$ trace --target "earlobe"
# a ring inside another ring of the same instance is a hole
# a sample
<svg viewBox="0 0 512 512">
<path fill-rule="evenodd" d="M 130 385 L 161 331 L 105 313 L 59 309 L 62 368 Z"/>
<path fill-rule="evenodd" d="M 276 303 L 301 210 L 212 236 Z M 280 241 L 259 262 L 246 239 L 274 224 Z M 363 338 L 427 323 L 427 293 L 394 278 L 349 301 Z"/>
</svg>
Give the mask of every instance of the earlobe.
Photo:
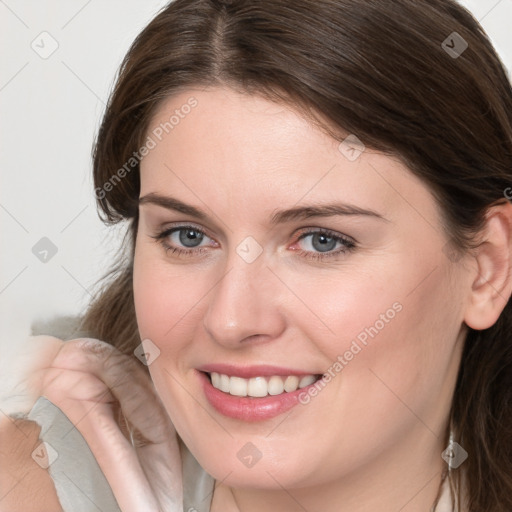
<svg viewBox="0 0 512 512">
<path fill-rule="evenodd" d="M 473 251 L 476 264 L 469 300 L 464 319 L 468 326 L 476 330 L 481 330 L 489 328 L 496 322 L 511 296 L 512 289 L 512 205 L 508 201 L 492 207 L 487 211 L 485 224 L 480 234 L 481 244 Z"/>
</svg>

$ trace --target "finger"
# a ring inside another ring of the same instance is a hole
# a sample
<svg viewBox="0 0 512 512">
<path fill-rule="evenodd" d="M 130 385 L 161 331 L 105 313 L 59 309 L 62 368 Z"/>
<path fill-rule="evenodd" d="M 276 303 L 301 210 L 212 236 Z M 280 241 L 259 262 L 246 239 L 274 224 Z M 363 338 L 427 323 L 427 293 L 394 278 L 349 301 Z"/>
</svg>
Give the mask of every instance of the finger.
<svg viewBox="0 0 512 512">
<path fill-rule="evenodd" d="M 113 347 L 97 340 L 76 340 L 60 352 L 53 365 L 60 368 L 73 368 L 89 372 L 104 383 L 119 402 L 130 429 L 140 430 L 148 442 L 136 449 L 137 455 L 150 486 L 154 493 L 162 511 L 181 511 L 182 503 L 182 489 L 181 458 L 174 428 L 147 374 L 134 359 L 122 354 Z M 125 422 L 119 421 L 120 426 Z"/>
<path fill-rule="evenodd" d="M 168 442 L 160 445 L 151 444 L 137 450 L 138 456 L 152 490 L 162 512 L 182 512 L 183 508 L 183 487 L 181 457 L 177 440 L 175 435 Z"/>
<path fill-rule="evenodd" d="M 110 392 L 105 384 L 94 376 L 80 371 L 58 369 L 50 368 L 44 379 L 44 396 L 61 409 L 85 439 L 104 475 L 109 483 L 121 509 L 125 512 L 134 512 L 142 510 L 155 511 L 159 510 L 158 503 L 134 449 L 119 428 L 115 420 L 113 405 L 115 398 Z"/>
<path fill-rule="evenodd" d="M 81 339 L 72 341 L 60 351 L 53 363 L 53 367 L 88 371 L 104 382 L 121 405 L 122 411 L 128 422 L 145 435 L 150 442 L 160 443 L 165 441 L 174 429 L 167 414 L 164 409 L 149 377 L 134 358 L 124 355 L 112 346 L 99 340 Z"/>
<path fill-rule="evenodd" d="M 80 402 L 103 403 L 111 403 L 116 400 L 106 384 L 95 376 L 87 372 L 56 368 L 52 368 L 39 371 L 43 374 L 41 378 L 41 396 L 45 396 L 57 406 L 65 398 L 76 400 Z"/>
<path fill-rule="evenodd" d="M 99 406 L 90 411 L 80 422 L 77 426 L 88 444 L 109 484 L 122 512 L 138 512 L 142 510 L 152 512 L 161 512 L 156 497 L 137 456 L 131 444 L 124 436 L 115 420 L 112 409 Z"/>
</svg>

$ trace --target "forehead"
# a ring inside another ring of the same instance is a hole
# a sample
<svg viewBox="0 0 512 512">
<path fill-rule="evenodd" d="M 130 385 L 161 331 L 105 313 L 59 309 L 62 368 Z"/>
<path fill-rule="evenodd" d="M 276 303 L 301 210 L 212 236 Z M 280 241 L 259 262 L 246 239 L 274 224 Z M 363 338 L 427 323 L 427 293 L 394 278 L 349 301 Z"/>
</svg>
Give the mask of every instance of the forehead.
<svg viewBox="0 0 512 512">
<path fill-rule="evenodd" d="M 218 87 L 208 89 L 184 91 L 165 100 L 157 110 L 149 125 L 148 134 L 159 142 L 163 142 L 154 153 L 162 154 L 167 150 L 184 152 L 192 146 L 203 151 L 188 155 L 192 158 L 204 156 L 207 151 L 215 152 L 219 157 L 222 153 L 232 161 L 245 157 L 246 164 L 264 162 L 278 162 L 283 154 L 288 158 L 293 154 L 299 156 L 312 150 L 316 153 L 323 147 L 333 149 L 337 142 L 314 128 L 303 116 L 286 105 L 270 101 L 260 96 L 238 93 L 231 89 Z"/>
<path fill-rule="evenodd" d="M 233 208 L 251 205 L 285 204 L 290 205 L 300 202 L 344 200 L 365 208 L 379 209 L 381 213 L 391 216 L 403 209 L 411 210 L 407 197 L 412 200 L 423 215 L 435 217 L 433 198 L 425 185 L 398 160 L 365 148 L 357 159 L 348 158 L 341 142 L 330 137 L 289 106 L 272 102 L 259 96 L 238 93 L 230 89 L 216 88 L 212 89 L 189 89 L 169 98 L 163 102 L 153 117 L 146 135 L 153 140 L 154 146 L 141 162 L 141 194 L 170 192 L 197 203 L 197 198 L 208 198 L 208 203 L 225 201 Z"/>
</svg>

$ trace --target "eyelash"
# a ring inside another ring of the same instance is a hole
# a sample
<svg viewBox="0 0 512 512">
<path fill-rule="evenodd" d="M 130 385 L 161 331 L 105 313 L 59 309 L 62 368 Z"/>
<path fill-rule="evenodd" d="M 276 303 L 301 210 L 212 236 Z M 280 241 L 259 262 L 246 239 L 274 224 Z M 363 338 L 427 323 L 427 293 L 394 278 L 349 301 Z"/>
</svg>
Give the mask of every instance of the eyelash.
<svg viewBox="0 0 512 512">
<path fill-rule="evenodd" d="M 297 239 L 298 242 L 307 236 L 315 234 L 321 234 L 333 239 L 337 242 L 341 242 L 345 246 L 333 251 L 324 253 L 307 251 L 300 249 L 296 250 L 298 254 L 307 259 L 316 260 L 323 260 L 351 252 L 356 248 L 355 242 L 351 239 L 345 236 L 330 230 L 317 228 L 303 231 Z M 167 254 L 173 254 L 186 257 L 204 253 L 207 247 L 200 247 L 187 250 L 177 247 L 170 246 L 164 241 L 173 233 L 188 229 L 194 231 L 199 234 L 210 238 L 203 230 L 193 225 L 182 225 L 173 227 L 151 236 L 155 240 L 162 245 Z"/>
<path fill-rule="evenodd" d="M 205 247 L 201 247 L 189 250 L 182 249 L 177 247 L 173 247 L 168 245 L 165 240 L 168 237 L 175 232 L 177 232 L 189 229 L 189 230 L 193 230 L 201 235 L 208 236 L 204 231 L 193 225 L 181 225 L 179 226 L 173 227 L 165 230 L 152 236 L 151 237 L 157 241 L 163 247 L 167 254 L 171 253 L 180 256 L 192 256 L 203 253 L 205 251 Z"/>
<path fill-rule="evenodd" d="M 332 251 L 323 253 L 321 252 L 312 252 L 299 249 L 296 252 L 307 259 L 319 261 L 340 256 L 346 253 L 349 253 L 355 250 L 356 246 L 355 242 L 348 237 L 330 230 L 318 228 L 316 229 L 311 229 L 303 231 L 298 238 L 297 241 L 298 242 L 307 236 L 317 234 L 321 234 L 337 242 L 341 242 L 344 246 Z"/>
</svg>

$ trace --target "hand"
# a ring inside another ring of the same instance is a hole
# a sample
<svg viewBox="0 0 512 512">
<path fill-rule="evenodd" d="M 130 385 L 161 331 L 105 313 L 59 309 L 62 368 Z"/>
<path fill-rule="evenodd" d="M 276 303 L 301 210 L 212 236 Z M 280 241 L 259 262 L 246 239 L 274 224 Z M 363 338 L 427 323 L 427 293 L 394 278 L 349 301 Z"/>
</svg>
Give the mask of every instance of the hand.
<svg viewBox="0 0 512 512">
<path fill-rule="evenodd" d="M 125 512 L 155 511 L 162 512 L 182 512 L 183 495 L 180 452 L 176 432 L 147 374 L 133 357 L 126 356 L 110 345 L 99 340 L 82 338 L 64 342 L 51 338 L 51 349 L 46 352 L 44 368 L 35 373 L 30 384 L 34 394 L 45 397 L 62 410 L 84 437 L 109 483 L 121 509 Z"/>
</svg>

